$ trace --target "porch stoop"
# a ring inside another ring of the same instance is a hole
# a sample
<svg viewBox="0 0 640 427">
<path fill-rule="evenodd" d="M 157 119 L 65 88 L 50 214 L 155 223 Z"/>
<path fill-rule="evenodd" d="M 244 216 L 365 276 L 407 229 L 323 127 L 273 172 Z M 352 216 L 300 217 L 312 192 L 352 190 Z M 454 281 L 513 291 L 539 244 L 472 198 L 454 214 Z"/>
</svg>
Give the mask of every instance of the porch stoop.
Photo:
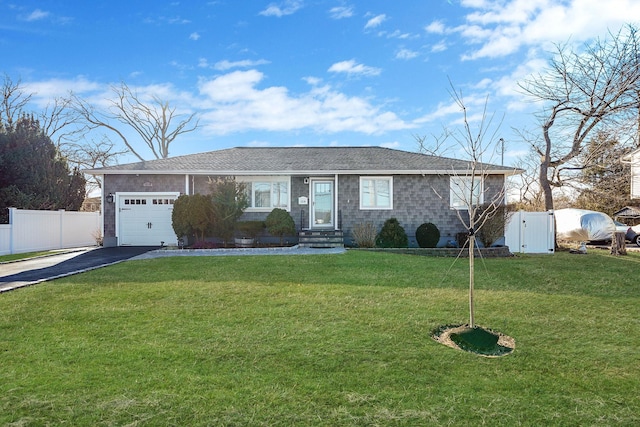
<svg viewBox="0 0 640 427">
<path fill-rule="evenodd" d="M 304 230 L 299 233 L 299 239 L 298 243 L 300 247 L 325 248 L 344 247 L 343 231 L 339 230 Z"/>
</svg>

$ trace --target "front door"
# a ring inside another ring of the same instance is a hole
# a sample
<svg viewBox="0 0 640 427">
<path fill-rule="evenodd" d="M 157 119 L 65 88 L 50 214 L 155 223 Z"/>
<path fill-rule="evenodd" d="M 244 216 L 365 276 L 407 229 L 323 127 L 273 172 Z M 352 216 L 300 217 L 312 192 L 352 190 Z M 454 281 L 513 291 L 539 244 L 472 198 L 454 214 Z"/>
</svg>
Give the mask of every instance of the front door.
<svg viewBox="0 0 640 427">
<path fill-rule="evenodd" d="M 313 180 L 311 183 L 311 222 L 312 228 L 334 228 L 334 184 L 333 180 Z"/>
</svg>

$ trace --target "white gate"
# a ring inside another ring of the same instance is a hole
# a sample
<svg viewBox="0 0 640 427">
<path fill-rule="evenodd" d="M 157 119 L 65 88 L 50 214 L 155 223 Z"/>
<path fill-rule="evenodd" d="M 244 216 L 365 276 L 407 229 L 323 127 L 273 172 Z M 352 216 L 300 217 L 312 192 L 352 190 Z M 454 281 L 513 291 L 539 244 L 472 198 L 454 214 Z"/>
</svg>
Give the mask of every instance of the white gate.
<svg viewBox="0 0 640 427">
<path fill-rule="evenodd" d="M 529 212 L 519 211 L 511 214 L 505 229 L 505 242 L 512 253 L 546 253 L 550 254 L 554 253 L 555 243 L 555 238 L 554 215 L 552 211 L 544 212 Z"/>
</svg>

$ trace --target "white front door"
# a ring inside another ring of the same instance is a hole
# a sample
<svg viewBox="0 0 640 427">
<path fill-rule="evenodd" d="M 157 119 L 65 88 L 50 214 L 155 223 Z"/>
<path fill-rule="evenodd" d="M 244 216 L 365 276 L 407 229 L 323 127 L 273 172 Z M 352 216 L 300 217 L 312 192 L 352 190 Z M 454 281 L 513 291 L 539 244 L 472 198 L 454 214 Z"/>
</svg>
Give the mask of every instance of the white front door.
<svg viewBox="0 0 640 427">
<path fill-rule="evenodd" d="M 174 245 L 178 242 L 172 226 L 172 214 L 174 202 L 179 193 L 118 193 L 117 198 L 117 226 L 118 246 L 147 246 Z"/>
<path fill-rule="evenodd" d="M 311 228 L 334 228 L 334 180 L 311 180 Z"/>
</svg>

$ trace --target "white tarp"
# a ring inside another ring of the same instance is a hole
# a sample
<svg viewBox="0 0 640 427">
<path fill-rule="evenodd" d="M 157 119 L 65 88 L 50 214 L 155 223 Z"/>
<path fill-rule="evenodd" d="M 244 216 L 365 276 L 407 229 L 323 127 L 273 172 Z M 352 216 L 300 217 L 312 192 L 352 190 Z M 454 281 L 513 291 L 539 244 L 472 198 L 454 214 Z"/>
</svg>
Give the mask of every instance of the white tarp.
<svg viewBox="0 0 640 427">
<path fill-rule="evenodd" d="M 616 230 L 615 224 L 611 217 L 603 213 L 594 211 L 568 208 L 569 209 L 560 209 L 555 211 L 557 239 L 561 240 L 578 241 L 582 242 L 611 240 Z"/>
</svg>

